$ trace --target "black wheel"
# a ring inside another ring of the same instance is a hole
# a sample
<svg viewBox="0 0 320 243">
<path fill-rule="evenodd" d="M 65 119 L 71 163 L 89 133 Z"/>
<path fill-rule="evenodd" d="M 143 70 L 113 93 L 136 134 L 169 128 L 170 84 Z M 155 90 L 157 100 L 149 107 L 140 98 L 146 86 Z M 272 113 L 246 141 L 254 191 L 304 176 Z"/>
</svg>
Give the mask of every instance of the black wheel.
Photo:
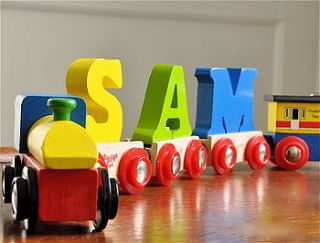
<svg viewBox="0 0 320 243">
<path fill-rule="evenodd" d="M 108 223 L 109 215 L 111 204 L 111 186 L 108 173 L 106 169 L 102 168 L 99 168 L 101 176 L 102 182 L 102 184 L 99 188 L 98 192 L 97 213 L 96 220 L 93 221 L 94 229 L 95 227 L 95 232 L 99 232 L 103 230 L 107 225 Z"/>
<path fill-rule="evenodd" d="M 12 165 L 14 169 L 15 175 L 15 177 L 18 177 L 22 176 L 22 172 L 23 168 L 21 157 L 19 155 L 15 155 L 12 160 Z"/>
<path fill-rule="evenodd" d="M 28 218 L 29 199 L 28 196 L 28 184 L 27 180 L 21 177 L 15 177 L 12 182 L 12 195 L 11 199 L 12 205 L 13 216 L 15 220 L 23 220 L 27 218 Z"/>
<path fill-rule="evenodd" d="M 111 189 L 111 206 L 110 208 L 109 219 L 114 219 L 116 217 L 118 210 L 118 204 L 119 194 L 119 190 L 117 182 L 114 178 L 112 178 L 110 179 Z"/>
<path fill-rule="evenodd" d="M 27 180 L 28 186 L 28 195 L 29 203 L 28 201 L 29 207 L 28 218 L 24 220 L 23 225 L 24 223 L 24 228 L 26 229 L 28 234 L 32 234 L 34 232 L 38 217 L 38 194 L 37 175 L 35 169 L 25 166 L 22 173 L 22 177 Z"/>
<path fill-rule="evenodd" d="M 11 186 L 14 176 L 14 169 L 9 165 L 5 165 L 2 172 L 2 189 L 3 199 L 5 203 L 11 203 Z"/>
</svg>

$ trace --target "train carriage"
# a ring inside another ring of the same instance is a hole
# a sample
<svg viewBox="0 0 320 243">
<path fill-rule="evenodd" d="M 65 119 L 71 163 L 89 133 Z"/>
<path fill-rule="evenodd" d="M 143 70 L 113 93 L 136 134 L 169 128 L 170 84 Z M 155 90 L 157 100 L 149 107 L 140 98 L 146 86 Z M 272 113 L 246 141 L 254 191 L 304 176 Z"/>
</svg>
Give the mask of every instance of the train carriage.
<svg viewBox="0 0 320 243">
<path fill-rule="evenodd" d="M 320 161 L 320 96 L 318 95 L 303 96 L 281 95 L 268 95 L 263 98 L 268 102 L 268 129 L 271 133 L 267 138 L 272 148 L 273 154 L 272 161 L 276 164 L 283 168 L 291 170 L 303 167 L 308 160 L 313 161 Z"/>
<path fill-rule="evenodd" d="M 209 160 L 217 174 L 228 174 L 233 168 L 237 162 L 243 161 L 247 161 L 250 167 L 255 170 L 262 169 L 268 161 L 270 156 L 270 148 L 263 136 L 263 132 L 255 130 L 253 111 L 254 106 L 253 102 L 254 88 L 254 82 L 257 76 L 257 70 L 252 68 L 223 68 L 216 67 L 212 68 L 197 68 L 195 74 L 198 81 L 198 88 L 196 126 L 192 134 L 198 135 L 207 149 L 209 156 Z"/>
</svg>

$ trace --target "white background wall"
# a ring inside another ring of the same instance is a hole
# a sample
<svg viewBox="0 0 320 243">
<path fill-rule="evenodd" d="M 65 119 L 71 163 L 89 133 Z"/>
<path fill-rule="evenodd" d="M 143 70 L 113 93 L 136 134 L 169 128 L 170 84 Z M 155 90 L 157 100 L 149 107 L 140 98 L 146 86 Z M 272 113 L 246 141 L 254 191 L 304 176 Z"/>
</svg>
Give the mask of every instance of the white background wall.
<svg viewBox="0 0 320 243">
<path fill-rule="evenodd" d="M 1 146 L 13 145 L 14 98 L 17 94 L 25 92 L 56 93 L 65 93 L 65 77 L 68 66 L 75 58 L 88 57 L 119 58 L 122 62 L 124 83 L 124 89 L 114 91 L 123 105 L 124 115 L 124 128 L 123 137 L 130 137 L 139 117 L 147 81 L 153 65 L 157 63 L 170 63 L 184 66 L 188 96 L 190 119 L 193 126 L 195 121 L 196 95 L 196 80 L 193 75 L 196 67 L 206 66 L 255 67 L 259 69 L 259 75 L 255 85 L 255 107 L 257 128 L 266 130 L 266 105 L 263 99 L 263 94 L 306 94 L 319 92 L 319 2 L 238 2 L 117 2 L 10 2 L 1 3 Z"/>
</svg>

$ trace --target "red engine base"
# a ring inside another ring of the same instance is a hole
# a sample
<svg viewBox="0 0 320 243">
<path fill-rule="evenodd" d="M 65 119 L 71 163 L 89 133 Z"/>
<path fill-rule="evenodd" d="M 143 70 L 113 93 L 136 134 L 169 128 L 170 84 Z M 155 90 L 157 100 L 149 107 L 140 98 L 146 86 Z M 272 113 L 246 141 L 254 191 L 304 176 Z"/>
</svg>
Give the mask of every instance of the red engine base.
<svg viewBox="0 0 320 243">
<path fill-rule="evenodd" d="M 38 190 L 38 219 L 45 221 L 78 221 L 93 220 L 96 218 L 97 206 L 98 188 L 101 183 L 100 176 L 97 169 L 65 170 L 56 170 L 48 169 L 34 159 L 25 155 L 23 161 L 25 165 L 35 168 L 37 172 Z"/>
</svg>

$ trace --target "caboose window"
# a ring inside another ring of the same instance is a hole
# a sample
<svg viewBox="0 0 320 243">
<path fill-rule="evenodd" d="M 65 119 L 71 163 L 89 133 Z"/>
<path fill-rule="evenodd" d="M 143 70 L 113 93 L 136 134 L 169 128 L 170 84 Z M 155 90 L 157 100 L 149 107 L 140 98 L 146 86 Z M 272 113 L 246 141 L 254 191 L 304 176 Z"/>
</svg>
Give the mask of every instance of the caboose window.
<svg viewBox="0 0 320 243">
<path fill-rule="evenodd" d="M 292 119 L 294 120 L 298 120 L 298 119 L 299 115 L 298 117 L 299 112 L 298 108 L 293 108 L 292 111 Z"/>
<path fill-rule="evenodd" d="M 284 115 L 285 119 L 289 119 L 289 109 L 287 106 L 285 109 L 285 114 Z"/>
<path fill-rule="evenodd" d="M 306 110 L 306 108 L 302 108 L 302 119 L 306 119 L 307 108 Z"/>
</svg>

